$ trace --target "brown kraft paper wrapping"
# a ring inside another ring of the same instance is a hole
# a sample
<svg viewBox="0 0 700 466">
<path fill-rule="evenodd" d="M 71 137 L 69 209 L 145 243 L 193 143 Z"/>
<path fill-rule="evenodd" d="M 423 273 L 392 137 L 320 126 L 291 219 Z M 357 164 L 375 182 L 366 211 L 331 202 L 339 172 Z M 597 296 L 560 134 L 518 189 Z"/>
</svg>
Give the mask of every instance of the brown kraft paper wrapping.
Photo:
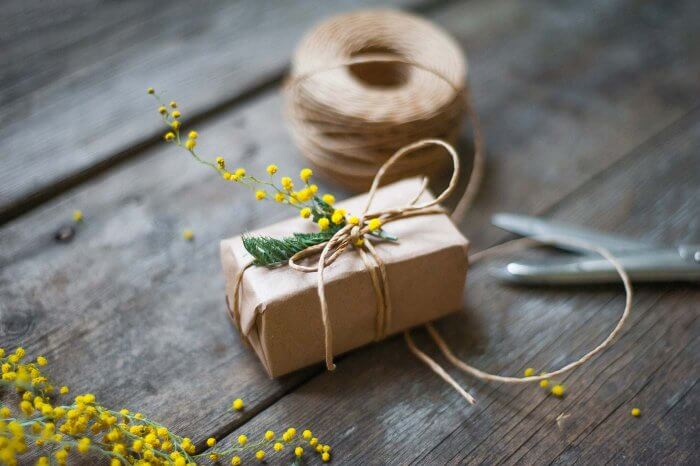
<svg viewBox="0 0 700 466">
<path fill-rule="evenodd" d="M 386 231 L 398 237 L 398 243 L 373 241 L 379 256 L 385 262 L 388 278 L 388 291 L 392 309 L 387 330 L 387 336 L 436 319 L 461 309 L 466 278 L 468 241 L 453 224 L 446 214 L 433 214 L 402 219 L 385 225 Z M 324 331 L 317 289 L 317 274 L 300 272 L 286 267 L 270 268 L 253 266 L 245 271 L 240 296 L 241 331 L 256 352 L 271 377 L 277 377 L 324 360 Z M 357 252 L 350 248 L 325 270 L 324 275 L 330 320 L 334 337 L 333 353 L 338 355 L 369 343 L 376 339 L 377 300 L 369 273 Z M 241 236 L 221 241 L 221 259 L 226 282 L 227 303 L 232 304 L 236 273 L 252 259 L 242 245 Z M 420 191 L 421 181 L 417 178 L 410 178 L 378 189 L 370 211 L 406 205 Z M 297 232 L 318 231 L 317 225 L 308 220 L 296 218 L 249 233 L 279 238 Z M 361 212 L 367 195 L 361 195 L 337 204 L 352 214 Z M 419 203 L 434 197 L 427 191 L 421 195 Z"/>
</svg>

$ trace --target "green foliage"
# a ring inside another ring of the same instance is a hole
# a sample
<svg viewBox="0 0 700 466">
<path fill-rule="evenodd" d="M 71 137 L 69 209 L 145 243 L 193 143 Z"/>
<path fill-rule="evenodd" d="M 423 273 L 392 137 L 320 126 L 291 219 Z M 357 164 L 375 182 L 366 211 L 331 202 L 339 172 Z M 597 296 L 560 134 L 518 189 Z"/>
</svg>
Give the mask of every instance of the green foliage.
<svg viewBox="0 0 700 466">
<path fill-rule="evenodd" d="M 330 219 L 335 209 L 330 205 L 317 196 L 314 196 L 313 201 L 313 205 L 312 212 L 313 216 L 313 220 L 316 224 L 320 218 L 325 217 Z"/>
<path fill-rule="evenodd" d="M 294 233 L 293 236 L 278 239 L 266 236 L 251 236 L 243 235 L 242 240 L 244 247 L 254 258 L 254 264 L 259 266 L 274 267 L 287 263 L 292 256 L 303 250 L 330 240 L 337 231 L 347 224 L 344 219 L 339 225 L 331 223 L 329 229 L 314 233 Z M 324 218 L 331 219 L 334 208 L 316 195 L 312 200 L 311 209 L 313 222 L 318 223 L 319 219 Z M 368 234 L 378 239 L 388 241 L 397 241 L 396 237 L 381 229 Z"/>
<path fill-rule="evenodd" d="M 332 228 L 325 231 L 314 233 L 294 233 L 293 236 L 277 239 L 265 236 L 243 236 L 242 241 L 245 248 L 254 258 L 254 265 L 271 267 L 286 264 L 293 255 L 307 248 L 330 240 L 337 230 L 337 228 Z"/>
</svg>

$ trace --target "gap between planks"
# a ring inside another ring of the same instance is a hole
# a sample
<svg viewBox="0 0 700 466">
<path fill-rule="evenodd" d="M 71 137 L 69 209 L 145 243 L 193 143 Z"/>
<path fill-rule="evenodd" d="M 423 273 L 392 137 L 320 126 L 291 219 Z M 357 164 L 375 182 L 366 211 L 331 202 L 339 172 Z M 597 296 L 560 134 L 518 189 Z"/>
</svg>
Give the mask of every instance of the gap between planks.
<svg viewBox="0 0 700 466">
<path fill-rule="evenodd" d="M 125 148 L 99 160 L 95 163 L 70 174 L 48 185 L 37 189 L 23 198 L 11 201 L 0 209 L 0 227 L 5 224 L 27 213 L 71 189 L 78 187 L 88 181 L 141 156 L 161 141 L 163 131 L 153 131 Z M 188 125 L 202 124 L 266 93 L 273 91 L 281 84 L 289 69 L 289 61 L 282 66 L 259 77 L 257 83 L 224 97 L 220 102 L 193 113 L 187 120 Z M 410 6 L 400 9 L 420 14 L 427 14 L 459 0 L 432 0 Z"/>
</svg>

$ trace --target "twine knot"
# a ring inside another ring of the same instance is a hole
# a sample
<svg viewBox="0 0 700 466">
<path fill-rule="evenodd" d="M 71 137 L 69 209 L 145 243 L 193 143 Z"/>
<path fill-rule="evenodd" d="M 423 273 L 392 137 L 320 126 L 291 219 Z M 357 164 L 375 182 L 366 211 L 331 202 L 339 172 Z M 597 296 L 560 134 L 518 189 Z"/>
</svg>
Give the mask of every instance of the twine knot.
<svg viewBox="0 0 700 466">
<path fill-rule="evenodd" d="M 360 240 L 364 239 L 360 229 L 359 225 L 354 225 L 356 226 L 353 226 L 350 232 L 350 240 L 355 244 Z"/>
</svg>

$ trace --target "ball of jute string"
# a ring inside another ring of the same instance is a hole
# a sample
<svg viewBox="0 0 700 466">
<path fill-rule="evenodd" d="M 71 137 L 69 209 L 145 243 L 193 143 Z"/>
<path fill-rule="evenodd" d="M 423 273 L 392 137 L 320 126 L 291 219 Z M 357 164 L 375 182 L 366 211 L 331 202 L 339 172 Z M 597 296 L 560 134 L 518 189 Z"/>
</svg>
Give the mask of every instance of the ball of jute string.
<svg viewBox="0 0 700 466">
<path fill-rule="evenodd" d="M 285 85 L 285 111 L 293 137 L 301 152 L 318 173 L 347 188 L 358 191 L 368 189 L 377 171 L 390 156 L 402 147 L 421 139 L 438 138 L 454 144 L 458 137 L 465 110 L 464 94 L 467 66 L 460 46 L 443 31 L 428 21 L 406 13 L 388 10 L 368 10 L 339 15 L 322 23 L 307 34 L 298 47 L 293 58 L 290 76 Z M 387 182 L 418 174 L 437 175 L 448 167 L 447 163 L 435 163 L 438 148 L 428 147 L 394 167 Z"/>
</svg>

